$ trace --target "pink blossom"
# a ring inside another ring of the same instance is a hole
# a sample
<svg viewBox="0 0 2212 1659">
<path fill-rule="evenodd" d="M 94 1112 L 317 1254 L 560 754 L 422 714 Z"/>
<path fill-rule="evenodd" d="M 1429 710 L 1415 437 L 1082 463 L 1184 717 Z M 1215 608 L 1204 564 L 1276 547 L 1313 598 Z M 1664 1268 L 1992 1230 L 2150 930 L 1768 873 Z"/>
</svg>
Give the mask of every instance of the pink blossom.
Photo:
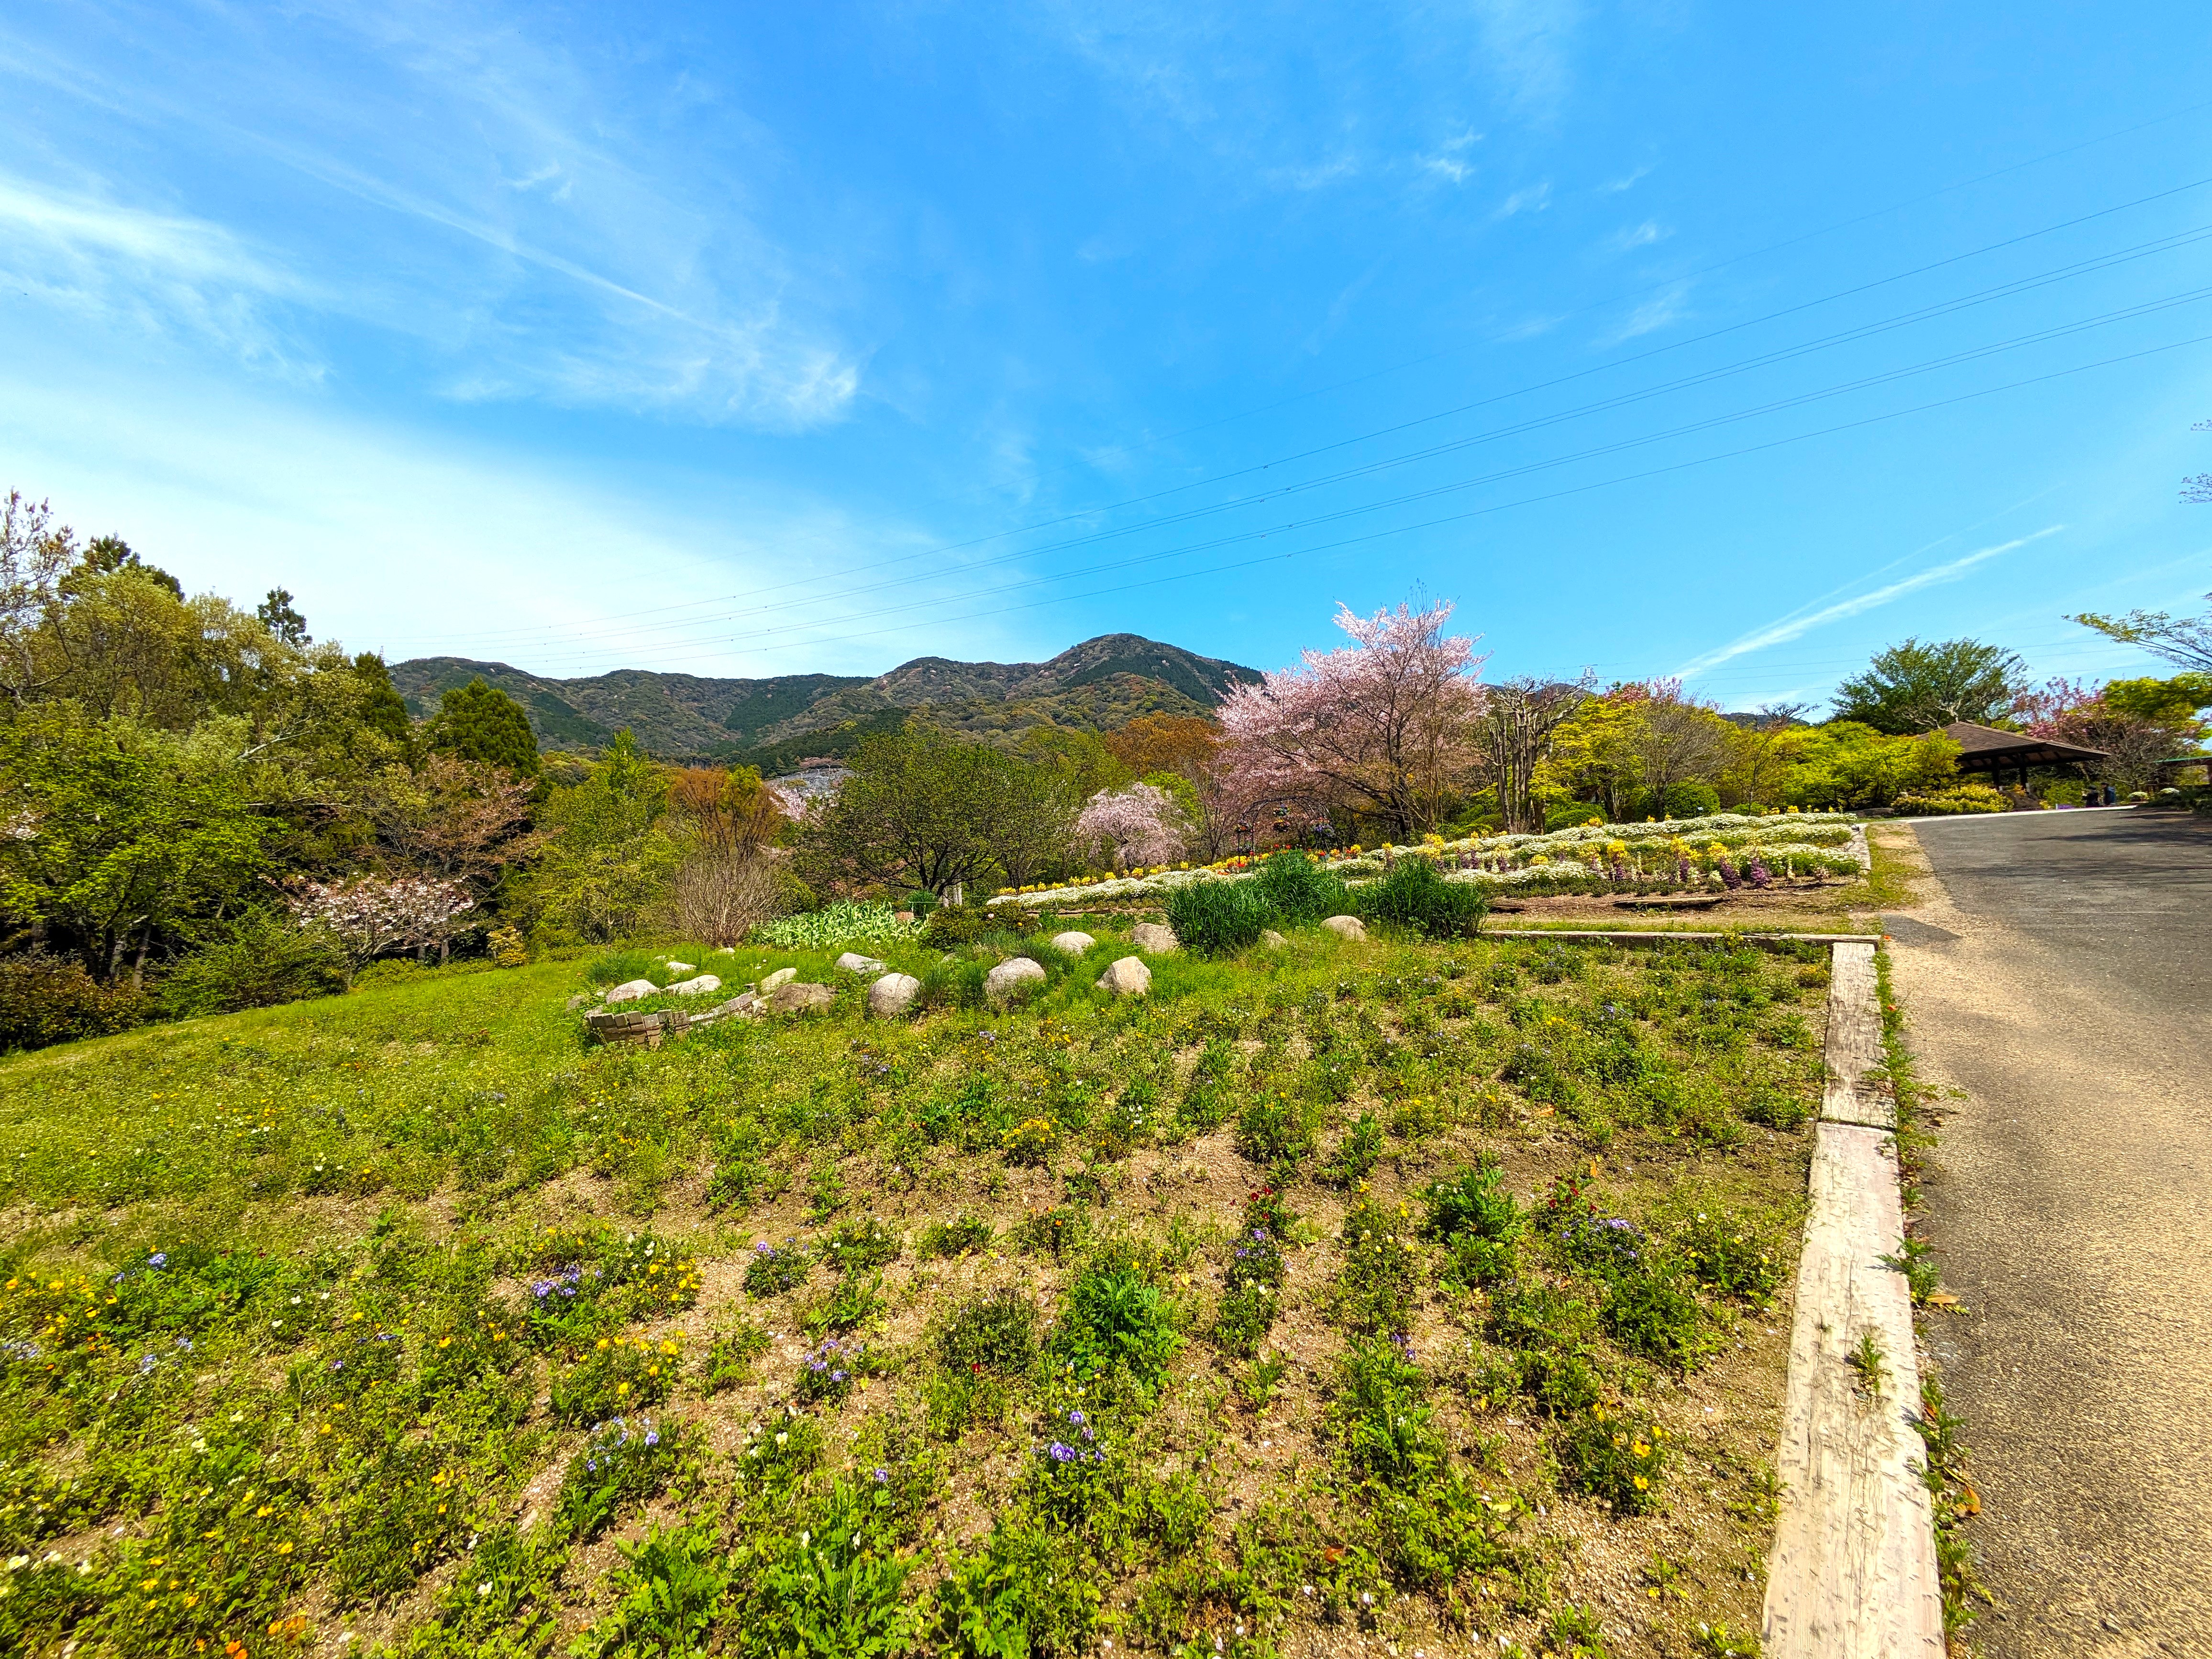
<svg viewBox="0 0 2212 1659">
<path fill-rule="evenodd" d="M 1176 857 L 1185 848 L 1191 828 L 1180 805 L 1166 790 L 1141 781 L 1120 791 L 1101 791 L 1088 801 L 1075 822 L 1075 837 L 1086 849 L 1104 846 L 1116 867 L 1160 863 Z"/>
<path fill-rule="evenodd" d="M 301 881 L 289 887 L 286 900 L 296 923 L 302 927 L 325 927 L 356 961 L 367 961 L 388 951 L 425 948 L 447 939 L 457 918 L 474 907 L 475 902 L 460 882 L 415 878 L 389 878 L 363 874 L 330 883 Z"/>
</svg>

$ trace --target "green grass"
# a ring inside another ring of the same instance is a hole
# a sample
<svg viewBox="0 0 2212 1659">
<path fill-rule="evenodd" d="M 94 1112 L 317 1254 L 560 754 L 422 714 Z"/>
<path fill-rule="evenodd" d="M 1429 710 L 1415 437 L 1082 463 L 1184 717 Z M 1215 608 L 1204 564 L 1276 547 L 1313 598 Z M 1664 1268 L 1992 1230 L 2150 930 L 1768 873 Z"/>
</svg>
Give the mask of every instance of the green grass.
<svg viewBox="0 0 2212 1659">
<path fill-rule="evenodd" d="M 1778 1343 L 1760 1370 L 1734 1345 L 1780 1287 L 1808 1153 L 1802 1105 L 1818 1092 L 1819 954 L 1690 947 L 1636 951 L 1295 935 L 1288 949 L 1216 960 L 1156 957 L 1150 997 L 1116 1002 L 1092 981 L 1128 945 L 1108 924 L 1082 961 L 1003 938 L 945 958 L 907 942 L 881 953 L 926 982 L 922 1012 L 881 1023 L 826 951 L 670 948 L 508 969 L 396 973 L 343 998 L 146 1030 L 0 1062 L 0 1648 L 89 1656 L 329 1650 L 425 1654 L 884 1653 L 1231 1652 L 1504 1634 L 1533 1650 L 1602 1599 L 1568 1540 L 1597 1534 L 1686 1562 L 1678 1646 L 1698 1619 L 1755 1624 L 1758 1592 L 1737 1565 L 1765 1541 L 1741 1489 L 1780 1387 Z M 658 1048 L 587 1047 L 573 995 L 661 968 L 672 955 L 738 986 L 775 967 L 840 988 L 826 1018 L 709 1027 Z M 1021 1006 L 982 1006 L 983 969 L 1018 946 L 1048 971 Z M 1705 1402 L 1749 1393 L 1741 1427 L 1711 1431 Z"/>
</svg>

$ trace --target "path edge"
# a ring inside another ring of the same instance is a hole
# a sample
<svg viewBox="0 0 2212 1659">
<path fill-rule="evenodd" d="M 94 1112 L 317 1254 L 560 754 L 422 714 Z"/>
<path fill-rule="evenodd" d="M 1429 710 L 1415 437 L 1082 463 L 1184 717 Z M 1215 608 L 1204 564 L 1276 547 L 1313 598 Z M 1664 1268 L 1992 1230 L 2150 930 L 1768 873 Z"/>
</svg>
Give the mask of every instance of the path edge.
<svg viewBox="0 0 2212 1659">
<path fill-rule="evenodd" d="M 1811 1168 L 1777 1470 L 1783 1487 L 1765 1601 L 1761 1648 L 1769 1659 L 1943 1659 L 1946 1650 L 1931 1503 L 1923 1481 L 1917 1423 L 1919 1383 L 1911 1297 L 1903 1276 L 1881 1261 L 1902 1254 L 1904 1231 L 1893 1103 L 1869 1074 L 1881 1065 L 1879 997 L 1871 941 L 1835 942 L 1824 1057 L 1827 1075 Z M 1850 1359 L 1868 1332 L 1879 1342 L 1887 1373 L 1877 1392 L 1868 1389 Z"/>
</svg>

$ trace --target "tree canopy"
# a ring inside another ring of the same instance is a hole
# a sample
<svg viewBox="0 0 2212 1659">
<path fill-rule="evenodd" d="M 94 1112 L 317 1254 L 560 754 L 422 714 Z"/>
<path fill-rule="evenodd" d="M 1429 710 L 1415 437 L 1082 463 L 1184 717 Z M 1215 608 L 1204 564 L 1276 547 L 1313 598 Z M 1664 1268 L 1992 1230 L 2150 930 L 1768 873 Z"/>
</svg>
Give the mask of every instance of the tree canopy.
<svg viewBox="0 0 2212 1659">
<path fill-rule="evenodd" d="M 1841 683 L 1833 700 L 1833 718 L 1856 722 L 1894 736 L 1929 732 L 1957 720 L 1987 724 L 2007 716 L 2025 681 L 2025 665 L 2013 652 L 1970 638 L 1926 643 L 1910 638 L 1876 654 L 1866 671 Z"/>
<path fill-rule="evenodd" d="M 439 709 L 428 724 L 425 734 L 429 749 L 503 767 L 520 775 L 536 776 L 541 763 L 537 739 L 525 709 L 507 695 L 490 686 L 480 676 L 442 695 Z"/>
</svg>

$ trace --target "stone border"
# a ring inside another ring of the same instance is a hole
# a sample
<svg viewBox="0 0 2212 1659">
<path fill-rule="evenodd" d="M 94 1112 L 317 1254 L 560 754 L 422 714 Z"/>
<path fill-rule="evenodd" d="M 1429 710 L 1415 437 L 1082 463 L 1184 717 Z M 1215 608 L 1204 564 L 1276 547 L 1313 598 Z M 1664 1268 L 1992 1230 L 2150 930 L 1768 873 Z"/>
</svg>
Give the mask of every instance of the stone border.
<svg viewBox="0 0 2212 1659">
<path fill-rule="evenodd" d="M 1904 1237 L 1893 1097 L 1869 1077 L 1883 1058 L 1872 941 L 1854 939 L 1834 944 L 1825 1057 L 1827 1076 L 1810 1173 L 1808 1214 L 1799 1267 L 1784 1410 L 1777 1462 L 1783 1492 L 1765 1595 L 1762 1637 L 1767 1659 L 1942 1659 L 1946 1650 L 1930 1499 L 1920 1476 L 1923 1449 L 1915 1429 L 1919 1389 L 1911 1304 L 1904 1277 L 1881 1261 L 1901 1254 Z M 1884 1374 L 1875 1387 L 1850 1361 L 1869 1333 L 1879 1345 Z"/>
</svg>

